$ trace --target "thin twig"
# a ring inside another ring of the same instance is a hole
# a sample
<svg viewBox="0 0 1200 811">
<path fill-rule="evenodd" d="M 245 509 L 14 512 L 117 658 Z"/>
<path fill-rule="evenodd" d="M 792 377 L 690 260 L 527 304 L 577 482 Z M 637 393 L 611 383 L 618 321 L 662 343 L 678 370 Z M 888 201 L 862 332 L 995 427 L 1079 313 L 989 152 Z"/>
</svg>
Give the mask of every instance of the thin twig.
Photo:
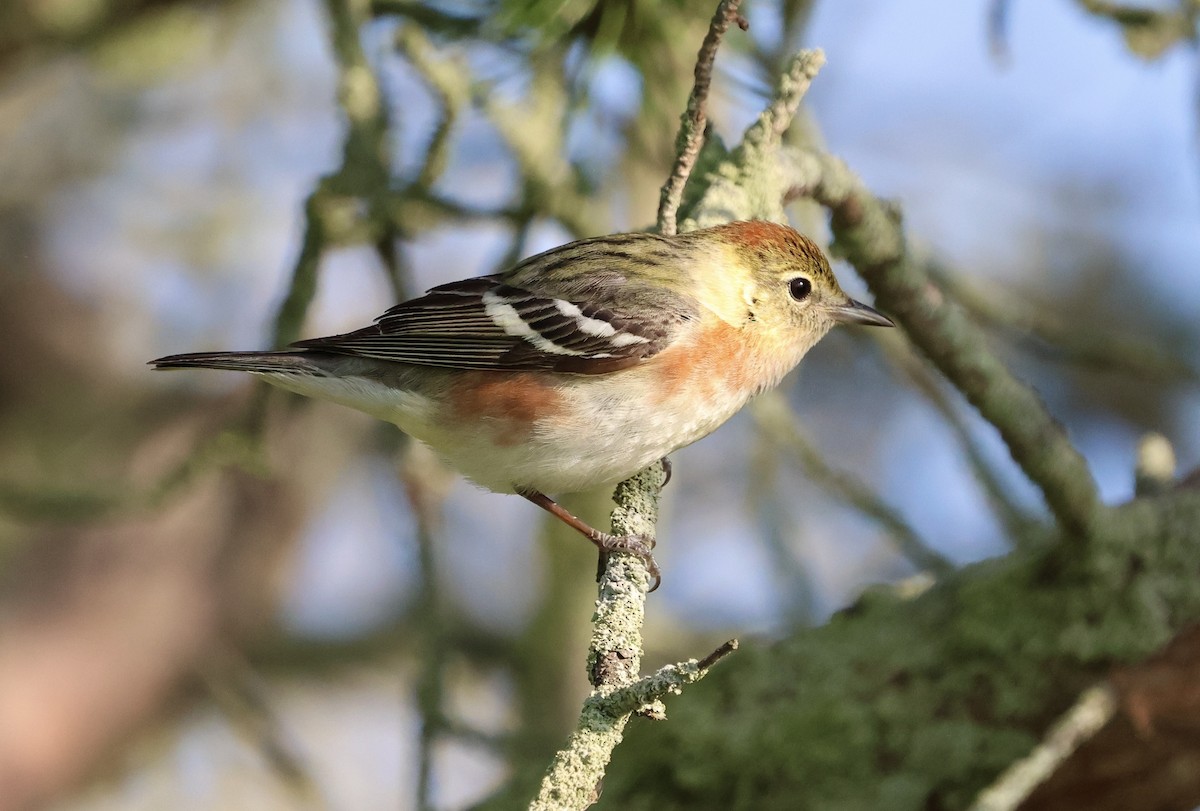
<svg viewBox="0 0 1200 811">
<path fill-rule="evenodd" d="M 441 109 L 441 114 L 426 150 L 424 161 L 414 185 L 429 188 L 443 173 L 449 160 L 450 136 L 461 110 L 471 102 L 471 77 L 468 64 L 463 58 L 439 58 L 435 53 L 434 47 L 422 30 L 414 25 L 404 25 L 396 32 L 395 39 L 397 46 L 436 97 Z"/>
<path fill-rule="evenodd" d="M 735 638 L 724 643 L 711 653 L 699 661 L 697 665 L 698 669 L 702 671 L 710 669 L 718 662 L 739 648 L 739 641 Z"/>
<path fill-rule="evenodd" d="M 379 246 L 386 245 L 396 234 L 387 201 L 391 176 L 387 138 L 390 124 L 380 88 L 359 40 L 359 27 L 366 22 L 365 8 L 348 0 L 326 0 L 326 8 L 332 27 L 332 44 L 339 70 L 339 100 L 348 124 L 343 144 L 341 165 L 337 171 L 321 179 L 305 204 L 305 232 L 287 295 L 274 320 L 274 346 L 283 346 L 296 340 L 315 293 L 321 257 L 328 247 L 351 241 L 367 242 Z M 359 201 L 366 204 L 366 218 L 359 213 Z"/>
<path fill-rule="evenodd" d="M 699 50 L 694 71 L 694 83 L 676 140 L 677 156 L 670 175 L 661 190 L 657 220 L 660 232 L 669 235 L 677 233 L 676 218 L 684 188 L 699 155 L 704 140 L 707 117 L 706 107 L 715 57 L 721 41 L 730 24 L 736 20 L 743 31 L 747 27 L 744 20 L 737 14 L 741 0 L 722 0 L 713 17 L 707 34 Z"/>
<path fill-rule="evenodd" d="M 196 671 L 215 707 L 226 716 L 232 727 L 245 736 L 259 751 L 272 770 L 291 794 L 298 808 L 327 808 L 327 803 L 295 741 L 287 732 L 269 697 L 267 687 L 242 652 L 229 645 L 215 647 Z"/>
<path fill-rule="evenodd" d="M 1011 58 L 1008 40 L 1008 25 L 1011 6 L 1010 0 L 991 0 L 987 14 L 987 36 L 989 47 L 989 52 L 993 62 L 1002 67 L 1007 67 Z"/>
<path fill-rule="evenodd" d="M 792 121 L 809 87 L 826 60 L 821 49 L 801 50 L 789 59 L 785 70 L 779 77 L 770 103 L 745 132 L 741 142 L 720 165 L 705 175 L 709 184 L 693 203 L 679 227 L 683 230 L 719 225 L 732 219 L 763 219 L 781 222 L 787 220 L 783 205 L 798 193 L 794 183 L 789 180 L 788 162 L 794 160 L 790 152 L 782 148 L 782 136 Z"/>
</svg>

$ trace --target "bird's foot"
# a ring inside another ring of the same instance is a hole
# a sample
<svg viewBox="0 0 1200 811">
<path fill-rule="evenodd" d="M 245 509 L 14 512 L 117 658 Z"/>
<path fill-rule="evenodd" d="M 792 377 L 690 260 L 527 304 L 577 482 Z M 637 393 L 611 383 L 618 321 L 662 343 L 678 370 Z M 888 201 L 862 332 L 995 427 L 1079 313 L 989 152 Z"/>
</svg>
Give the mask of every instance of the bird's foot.
<svg viewBox="0 0 1200 811">
<path fill-rule="evenodd" d="M 647 536 L 634 534 L 618 536 L 593 530 L 594 534 L 588 536 L 601 552 L 598 576 L 602 575 L 607 566 L 609 555 L 615 552 L 622 552 L 640 558 L 654 582 L 648 592 L 654 592 L 661 584 L 661 571 L 652 554 L 654 543 L 653 539 Z"/>
</svg>

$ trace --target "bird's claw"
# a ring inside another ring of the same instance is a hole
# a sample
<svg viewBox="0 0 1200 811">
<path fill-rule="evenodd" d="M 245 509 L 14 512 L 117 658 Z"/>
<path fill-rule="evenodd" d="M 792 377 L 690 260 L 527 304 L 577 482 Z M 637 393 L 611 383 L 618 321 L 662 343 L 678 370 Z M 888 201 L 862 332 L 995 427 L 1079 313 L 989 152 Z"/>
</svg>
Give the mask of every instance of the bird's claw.
<svg viewBox="0 0 1200 811">
<path fill-rule="evenodd" d="M 604 555 L 614 552 L 622 552 L 630 554 L 640 559 L 646 567 L 648 573 L 653 579 L 653 583 L 648 592 L 656 591 L 662 582 L 661 570 L 653 556 L 652 551 L 654 540 L 642 535 L 630 535 L 618 536 L 603 534 L 597 539 L 597 544 Z"/>
</svg>

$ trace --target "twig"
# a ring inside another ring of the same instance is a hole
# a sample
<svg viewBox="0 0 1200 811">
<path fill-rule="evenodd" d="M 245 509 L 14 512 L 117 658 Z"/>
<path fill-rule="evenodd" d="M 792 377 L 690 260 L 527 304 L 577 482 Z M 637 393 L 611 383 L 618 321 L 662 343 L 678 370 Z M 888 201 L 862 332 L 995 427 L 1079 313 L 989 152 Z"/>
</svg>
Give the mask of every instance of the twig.
<svg viewBox="0 0 1200 811">
<path fill-rule="evenodd" d="M 719 166 L 708 174 L 709 185 L 688 213 L 681 227 L 683 231 L 720 224 L 733 219 L 764 219 L 781 222 L 787 219 L 783 204 L 797 193 L 787 171 L 790 152 L 781 148 L 782 136 L 793 119 L 803 98 L 825 61 L 823 51 L 817 49 L 800 51 L 789 60 L 787 68 L 780 77 L 770 104 L 744 134 L 742 141 Z"/>
<path fill-rule="evenodd" d="M 701 672 L 710 668 L 718 662 L 739 648 L 739 641 L 736 639 L 731 639 L 724 643 L 711 653 L 698 662 L 697 667 Z"/>
<path fill-rule="evenodd" d="M 43 522 L 77 522 L 107 518 L 124 511 L 157 509 L 173 496 L 203 475 L 235 467 L 256 476 L 266 476 L 267 468 L 260 445 L 254 432 L 246 429 L 230 429 L 201 440 L 181 461 L 145 490 L 104 488 L 59 489 L 45 484 L 27 485 L 0 481 L 0 513 L 15 519 Z"/>
<path fill-rule="evenodd" d="M 1159 495 L 1168 491 L 1176 481 L 1177 462 L 1174 450 L 1168 439 L 1161 434 L 1152 432 L 1145 435 L 1138 442 L 1135 472 L 1135 494 L 1140 497 Z"/>
<path fill-rule="evenodd" d="M 316 293 L 320 260 L 327 241 L 321 210 L 322 189 L 320 185 L 310 194 L 305 204 L 305 228 L 299 255 L 294 266 L 287 293 L 275 317 L 272 342 L 274 347 L 283 347 L 299 339 L 304 319 Z"/>
<path fill-rule="evenodd" d="M 541 70 L 535 74 L 527 98 L 519 103 L 510 103 L 487 87 L 477 86 L 474 90 L 476 100 L 511 151 L 523 179 L 522 206 L 556 218 L 573 234 L 580 236 L 593 233 L 598 205 L 596 200 L 580 192 L 579 174 L 564 155 L 563 140 L 566 96 L 558 77 Z"/>
<path fill-rule="evenodd" d="M 661 191 L 657 220 L 660 232 L 669 235 L 677 234 L 676 217 L 685 186 L 697 159 L 704 141 L 707 117 L 706 107 L 715 57 L 721 41 L 730 24 L 736 20 L 743 31 L 747 27 L 745 21 L 737 14 L 741 0 L 721 0 L 713 17 L 707 34 L 699 50 L 694 71 L 694 83 L 676 140 L 677 156 L 671 172 Z"/>
<path fill-rule="evenodd" d="M 1052 775 L 1056 769 L 1082 745 L 1098 733 L 1115 715 L 1118 705 L 1117 697 L 1109 685 L 1099 685 L 1085 691 L 1070 710 L 1057 722 L 1043 741 L 1026 757 L 1010 765 L 991 786 L 984 790 L 970 807 L 970 811 L 1015 811 L 1037 787 Z"/>
<path fill-rule="evenodd" d="M 1159 58 L 1175 44 L 1196 40 L 1195 26 L 1200 12 L 1200 7 L 1194 2 L 1179 2 L 1175 9 L 1161 9 L 1102 0 L 1077 0 L 1079 6 L 1092 15 L 1109 19 L 1121 27 L 1127 46 L 1136 55 L 1149 60 Z"/>
<path fill-rule="evenodd" d="M 471 86 L 469 67 L 463 58 L 436 58 L 433 46 L 421 29 L 413 25 L 405 25 L 398 30 L 395 36 L 397 46 L 437 98 L 442 112 L 425 153 L 425 159 L 414 185 L 430 187 L 443 174 L 449 159 L 449 138 L 461 109 L 470 102 Z"/>
<path fill-rule="evenodd" d="M 1011 58 L 1008 40 L 1008 30 L 1009 14 L 1011 5 L 1010 0 L 991 0 L 987 14 L 987 36 L 991 58 L 998 66 L 1007 67 Z"/>
<path fill-rule="evenodd" d="M 883 528 L 895 542 L 901 553 L 920 568 L 927 570 L 939 578 L 953 571 L 954 567 L 946 558 L 928 546 L 896 510 L 887 504 L 864 483 L 848 472 L 834 469 L 811 444 L 795 424 L 794 418 L 779 392 L 771 392 L 760 396 L 752 406 L 752 413 L 761 430 L 770 435 L 774 441 L 790 451 L 793 458 L 817 484 L 827 492 L 854 508 Z"/>
</svg>

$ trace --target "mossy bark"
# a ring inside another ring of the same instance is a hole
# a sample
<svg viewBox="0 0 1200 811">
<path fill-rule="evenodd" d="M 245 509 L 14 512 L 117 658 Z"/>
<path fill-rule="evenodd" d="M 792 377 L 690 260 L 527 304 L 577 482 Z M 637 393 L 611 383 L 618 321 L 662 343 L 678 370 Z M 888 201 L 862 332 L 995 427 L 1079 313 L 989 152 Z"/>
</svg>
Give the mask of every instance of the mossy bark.
<svg viewBox="0 0 1200 811">
<path fill-rule="evenodd" d="M 673 702 L 671 724 L 633 723 L 610 767 L 600 807 L 628 809 L 867 809 L 962 809 L 1010 763 L 1027 753 L 1078 694 L 1118 664 L 1143 658 L 1200 614 L 1200 494 L 1178 492 L 1110 510 L 1083 546 L 1060 544 L 988 561 L 961 570 L 915 599 L 905 600 L 889 589 L 874 590 L 823 627 L 802 631 L 774 646 L 750 646 L 696 688 Z"/>
</svg>

